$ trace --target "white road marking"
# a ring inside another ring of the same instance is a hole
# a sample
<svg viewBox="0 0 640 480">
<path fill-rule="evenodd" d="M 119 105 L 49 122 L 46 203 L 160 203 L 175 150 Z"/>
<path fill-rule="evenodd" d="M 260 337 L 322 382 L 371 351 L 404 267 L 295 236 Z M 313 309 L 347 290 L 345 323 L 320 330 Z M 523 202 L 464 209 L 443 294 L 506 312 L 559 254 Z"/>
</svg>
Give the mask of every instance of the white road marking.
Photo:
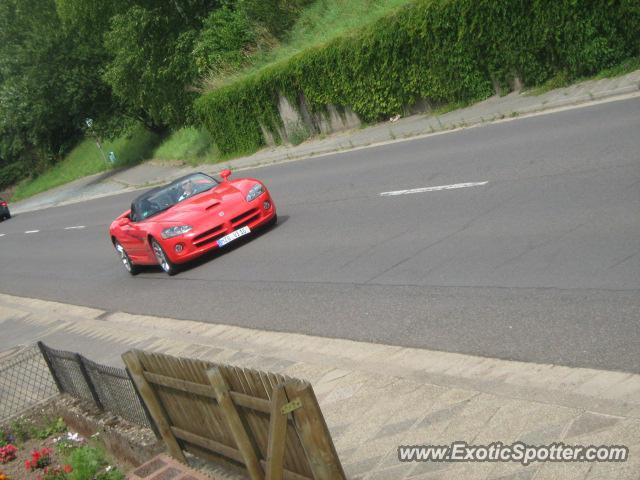
<svg viewBox="0 0 640 480">
<path fill-rule="evenodd" d="M 378 195 L 382 196 L 393 196 L 409 194 L 430 192 L 435 191 L 447 190 L 479 186 L 487 185 L 488 181 L 482 182 L 472 182 L 455 184 L 438 186 L 418 188 L 413 189 L 383 192 Z"/>
<path fill-rule="evenodd" d="M 81 225 L 80 226 L 76 226 L 66 227 L 65 230 L 83 229 L 86 227 Z"/>
<path fill-rule="evenodd" d="M 5 234 L 3 233 L 1 233 L 0 236 L 1 237 L 5 236 Z"/>
<path fill-rule="evenodd" d="M 26 234 L 37 233 L 41 230 L 30 230 L 23 232 Z"/>
</svg>

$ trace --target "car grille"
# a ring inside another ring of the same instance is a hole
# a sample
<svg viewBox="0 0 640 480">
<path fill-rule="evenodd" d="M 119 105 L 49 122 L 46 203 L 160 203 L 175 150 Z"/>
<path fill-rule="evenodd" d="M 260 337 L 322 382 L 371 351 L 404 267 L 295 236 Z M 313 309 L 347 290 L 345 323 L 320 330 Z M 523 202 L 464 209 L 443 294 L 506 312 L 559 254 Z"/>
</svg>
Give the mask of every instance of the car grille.
<svg viewBox="0 0 640 480">
<path fill-rule="evenodd" d="M 234 229 L 234 230 L 240 227 L 248 224 L 255 220 L 259 217 L 259 208 L 254 208 L 247 211 L 231 219 L 231 223 Z"/>
<path fill-rule="evenodd" d="M 195 246 L 200 247 L 213 242 L 220 238 L 225 234 L 223 225 L 219 225 L 193 238 L 193 243 Z"/>
</svg>

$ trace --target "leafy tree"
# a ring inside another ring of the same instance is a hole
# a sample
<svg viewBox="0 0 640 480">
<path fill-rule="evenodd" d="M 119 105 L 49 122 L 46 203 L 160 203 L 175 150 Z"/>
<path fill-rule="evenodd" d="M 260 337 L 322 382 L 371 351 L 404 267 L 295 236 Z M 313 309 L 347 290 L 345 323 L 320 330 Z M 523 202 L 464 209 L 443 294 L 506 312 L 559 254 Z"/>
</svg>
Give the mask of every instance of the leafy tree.
<svg viewBox="0 0 640 480">
<path fill-rule="evenodd" d="M 256 38 L 254 27 L 247 14 L 243 9 L 231 8 L 228 4 L 223 7 L 212 11 L 206 19 L 195 43 L 193 51 L 194 60 L 198 69 L 198 75 L 207 75 L 212 71 L 217 74 L 236 70 L 246 64 L 248 55 L 255 44 Z"/>
<path fill-rule="evenodd" d="M 105 46 L 111 58 L 105 69 L 104 78 L 111 87 L 114 93 L 126 105 L 129 112 L 154 131 L 162 131 L 167 127 L 179 127 L 189 122 L 192 115 L 192 104 L 196 94 L 192 87 L 197 77 L 197 69 L 192 56 L 195 41 L 203 20 L 210 10 L 218 6 L 217 2 L 209 0 L 176 0 L 169 2 L 140 1 L 123 12 L 112 17 L 111 26 L 105 37 Z"/>
<path fill-rule="evenodd" d="M 46 0 L 4 0 L 0 7 L 0 131 L 1 144 L 0 153 L 4 164 L 23 159 L 35 168 L 47 163 L 64 148 L 77 130 L 73 118 L 81 107 L 82 99 L 78 98 L 78 91 L 83 89 L 83 79 L 76 79 L 76 55 L 69 40 L 61 31 L 53 2 Z"/>
</svg>

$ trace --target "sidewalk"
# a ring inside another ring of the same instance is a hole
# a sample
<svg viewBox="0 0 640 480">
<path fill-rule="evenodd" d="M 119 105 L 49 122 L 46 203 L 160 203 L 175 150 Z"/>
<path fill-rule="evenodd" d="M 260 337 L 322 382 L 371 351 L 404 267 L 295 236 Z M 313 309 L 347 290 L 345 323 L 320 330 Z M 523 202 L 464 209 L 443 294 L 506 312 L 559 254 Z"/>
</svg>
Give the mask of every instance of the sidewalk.
<svg viewBox="0 0 640 480">
<path fill-rule="evenodd" d="M 324 138 L 313 138 L 297 146 L 284 146 L 263 149 L 253 155 L 213 165 L 204 165 L 197 167 L 171 167 L 151 161 L 125 170 L 107 172 L 87 177 L 11 205 L 12 213 L 16 214 L 122 193 L 144 187 L 167 182 L 183 175 L 196 171 L 213 174 L 225 168 L 240 170 L 339 152 L 430 135 L 462 128 L 478 126 L 498 121 L 508 121 L 518 117 L 552 111 L 578 105 L 587 105 L 603 101 L 630 98 L 640 95 L 640 70 L 619 77 L 585 81 L 565 88 L 556 89 L 540 95 L 533 95 L 527 92 L 519 93 L 515 92 L 503 97 L 495 96 L 466 108 L 439 115 L 416 115 L 399 119 L 396 123 L 386 122 L 361 129 L 338 133 Z"/>
<path fill-rule="evenodd" d="M 56 348 L 77 351 L 96 361 L 121 366 L 120 354 L 132 347 L 277 372 L 309 380 L 313 385 L 348 477 L 365 480 L 438 479 L 535 480 L 558 479 L 595 480 L 640 478 L 640 375 L 508 361 L 457 354 L 248 329 L 99 310 L 0 294 L 0 351 L 39 339 Z M 397 458 L 397 445 L 445 445 L 457 440 L 479 445 L 500 441 L 508 445 L 518 440 L 535 445 L 557 442 L 584 445 L 627 445 L 630 450 L 629 460 L 624 463 L 548 463 L 525 466 L 515 463 L 400 463 Z"/>
</svg>

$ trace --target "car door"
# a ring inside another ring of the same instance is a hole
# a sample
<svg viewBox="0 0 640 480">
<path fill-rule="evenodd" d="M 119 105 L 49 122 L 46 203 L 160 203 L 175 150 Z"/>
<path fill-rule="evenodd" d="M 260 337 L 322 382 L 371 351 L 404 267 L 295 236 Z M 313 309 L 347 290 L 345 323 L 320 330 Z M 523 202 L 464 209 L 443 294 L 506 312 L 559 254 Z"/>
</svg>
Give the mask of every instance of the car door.
<svg viewBox="0 0 640 480">
<path fill-rule="evenodd" d="M 131 222 L 121 226 L 121 231 L 122 235 L 119 239 L 122 245 L 133 262 L 140 261 L 146 262 L 150 261 L 149 254 L 150 250 L 147 241 L 147 233 L 145 227 L 144 222 L 137 223 L 135 222 Z"/>
</svg>

